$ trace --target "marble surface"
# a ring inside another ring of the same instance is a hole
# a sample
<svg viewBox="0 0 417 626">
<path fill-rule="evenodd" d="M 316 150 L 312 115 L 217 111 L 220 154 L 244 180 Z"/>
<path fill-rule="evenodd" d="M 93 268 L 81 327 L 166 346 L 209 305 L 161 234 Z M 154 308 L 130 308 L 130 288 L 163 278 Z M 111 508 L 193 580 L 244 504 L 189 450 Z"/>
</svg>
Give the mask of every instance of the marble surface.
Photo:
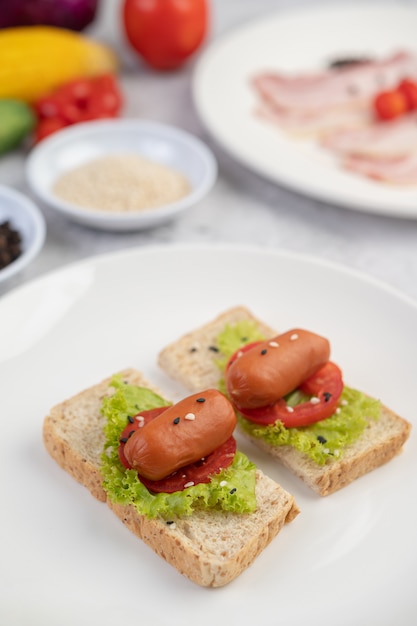
<svg viewBox="0 0 417 626">
<path fill-rule="evenodd" d="M 47 224 L 47 237 L 44 249 L 28 269 L 0 288 L 2 294 L 58 267 L 90 256 L 132 247 L 143 247 L 155 244 L 173 245 L 188 242 L 241 244 L 312 255 L 357 269 L 382 281 L 417 301 L 417 220 L 380 216 L 337 207 L 305 197 L 272 183 L 249 171 L 229 157 L 206 132 L 194 107 L 190 88 L 195 59 L 178 72 L 161 74 L 150 71 L 133 56 L 125 43 L 119 19 L 120 2 L 114 0 L 103 1 L 97 22 L 88 32 L 113 46 L 122 58 L 121 82 L 126 98 L 124 116 L 150 119 L 175 125 L 199 136 L 213 149 L 219 165 L 219 177 L 213 190 L 195 209 L 175 221 L 149 231 L 119 234 L 95 231 L 68 221 L 41 205 Z M 212 18 L 211 39 L 257 16 L 302 5 L 312 7 L 316 0 L 212 0 Z M 24 176 L 25 153 L 17 151 L 0 159 L 0 183 L 12 186 L 30 195 Z M 415 6 L 415 0 L 402 3 Z"/>
</svg>

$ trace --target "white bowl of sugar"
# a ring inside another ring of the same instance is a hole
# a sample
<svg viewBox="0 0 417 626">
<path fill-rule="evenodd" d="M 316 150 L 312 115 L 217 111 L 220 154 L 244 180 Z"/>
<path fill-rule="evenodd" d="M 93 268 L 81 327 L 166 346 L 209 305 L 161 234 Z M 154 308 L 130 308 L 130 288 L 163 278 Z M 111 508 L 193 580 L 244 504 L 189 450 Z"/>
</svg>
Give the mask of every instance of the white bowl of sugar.
<svg viewBox="0 0 417 626">
<path fill-rule="evenodd" d="M 211 151 L 200 139 L 178 128 L 153 122 L 136 119 L 118 119 L 82 123 L 65 128 L 46 139 L 33 149 L 27 160 L 26 173 L 28 183 L 36 196 L 43 202 L 72 220 L 97 229 L 112 231 L 129 231 L 152 228 L 170 220 L 197 204 L 209 191 L 215 182 L 217 174 L 217 163 Z"/>
</svg>

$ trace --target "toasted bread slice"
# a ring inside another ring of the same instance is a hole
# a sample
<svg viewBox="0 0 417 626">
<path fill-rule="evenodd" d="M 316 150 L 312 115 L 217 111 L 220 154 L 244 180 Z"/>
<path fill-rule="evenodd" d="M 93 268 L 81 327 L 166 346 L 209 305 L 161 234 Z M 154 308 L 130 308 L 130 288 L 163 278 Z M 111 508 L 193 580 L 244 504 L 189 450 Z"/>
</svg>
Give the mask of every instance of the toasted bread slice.
<svg viewBox="0 0 417 626">
<path fill-rule="evenodd" d="M 322 467 L 305 455 L 290 446 L 273 446 L 260 438 L 256 438 L 242 431 L 243 435 L 248 438 L 259 448 L 278 459 L 286 467 L 305 482 L 308 486 L 321 496 L 326 496 L 346 486 L 354 480 L 387 462 L 401 451 L 403 445 L 409 436 L 411 428 L 411 424 L 383 405 L 380 420 L 371 420 L 361 438 L 345 448 L 343 456 L 329 461 Z M 190 332 L 162 350 L 158 357 L 158 364 L 168 375 L 182 384 L 189 390 L 197 391 L 203 382 L 205 387 L 216 387 L 223 375 L 215 362 L 220 356 L 216 350 L 216 338 L 228 323 L 231 327 L 238 321 L 246 319 L 255 321 L 266 338 L 274 336 L 278 333 L 261 322 L 245 307 L 236 307 L 221 314 L 217 318 Z"/>
<path fill-rule="evenodd" d="M 261 472 L 257 470 L 256 495 L 258 507 L 254 514 L 235 514 L 218 511 L 201 511 L 184 518 L 175 518 L 175 523 L 168 524 L 162 519 L 149 519 L 139 514 L 132 505 L 125 506 L 110 502 L 102 486 L 102 477 L 100 473 L 100 459 L 105 441 L 103 432 L 104 420 L 100 412 L 103 397 L 112 393 L 109 378 L 54 407 L 44 421 L 43 434 L 46 449 L 60 466 L 88 489 L 99 500 L 106 503 L 129 529 L 182 574 L 201 586 L 218 587 L 227 584 L 247 568 L 277 534 L 285 523 L 292 521 L 299 512 L 293 497 L 276 483 Z M 150 388 L 161 396 L 161 392 L 145 380 L 141 373 L 133 369 L 126 369 L 121 373 L 125 382 Z"/>
</svg>

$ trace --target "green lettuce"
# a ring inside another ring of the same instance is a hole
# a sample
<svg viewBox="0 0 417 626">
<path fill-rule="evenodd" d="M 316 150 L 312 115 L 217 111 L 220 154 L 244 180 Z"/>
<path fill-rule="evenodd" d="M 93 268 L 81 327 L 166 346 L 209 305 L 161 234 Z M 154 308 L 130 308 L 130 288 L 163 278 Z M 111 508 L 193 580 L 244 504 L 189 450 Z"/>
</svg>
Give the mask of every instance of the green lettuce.
<svg viewBox="0 0 417 626">
<path fill-rule="evenodd" d="M 319 465 L 324 465 L 329 459 L 340 458 L 343 454 L 343 449 L 358 439 L 364 431 L 370 419 L 378 419 L 380 415 L 380 402 L 367 396 L 363 393 L 345 386 L 342 394 L 340 410 L 328 418 L 308 426 L 296 428 L 287 428 L 280 422 L 271 425 L 261 426 L 253 423 L 239 416 L 239 424 L 243 431 L 254 437 L 262 439 L 273 446 L 288 445 L 293 447 L 305 454 Z"/>
<path fill-rule="evenodd" d="M 104 479 L 102 485 L 112 502 L 125 505 L 132 504 L 139 513 L 151 518 L 159 516 L 168 519 L 177 516 L 188 516 L 198 509 L 220 509 L 236 513 L 248 513 L 256 510 L 255 486 L 256 482 L 256 468 L 243 453 L 237 451 L 232 465 L 211 477 L 211 482 L 207 484 L 199 484 L 171 494 L 164 493 L 152 494 L 139 480 L 136 471 L 124 468 L 119 459 L 118 452 L 120 434 L 128 422 L 128 416 L 159 406 L 168 406 L 170 403 L 148 389 L 124 383 L 120 377 L 113 377 L 111 384 L 115 389 L 115 394 L 103 399 L 102 414 L 106 417 L 104 450 L 101 457 L 101 471 Z"/>
<path fill-rule="evenodd" d="M 238 421 L 242 430 L 253 437 L 263 439 L 272 446 L 288 445 L 297 449 L 320 465 L 324 465 L 328 460 L 341 457 L 345 447 L 357 440 L 361 436 L 370 420 L 379 418 L 381 411 L 381 406 L 379 401 L 369 397 L 361 392 L 345 386 L 341 398 L 339 409 L 334 415 L 309 426 L 296 428 L 287 428 L 280 422 L 266 426 L 258 425 L 247 420 L 238 413 Z M 218 335 L 216 344 L 222 357 L 215 362 L 223 373 L 229 359 L 239 348 L 248 343 L 265 339 L 259 331 L 255 322 L 244 321 L 232 326 L 226 326 L 222 332 Z M 294 407 L 310 398 L 305 394 L 297 390 L 286 396 L 286 403 Z M 219 382 L 219 389 L 226 393 L 224 376 Z"/>
</svg>

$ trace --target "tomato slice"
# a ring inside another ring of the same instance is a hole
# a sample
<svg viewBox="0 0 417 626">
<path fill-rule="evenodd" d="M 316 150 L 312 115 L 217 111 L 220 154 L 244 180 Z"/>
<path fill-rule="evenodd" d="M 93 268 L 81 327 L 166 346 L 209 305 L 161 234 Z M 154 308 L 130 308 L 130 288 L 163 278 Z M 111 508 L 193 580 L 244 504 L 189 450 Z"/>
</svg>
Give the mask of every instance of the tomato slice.
<svg viewBox="0 0 417 626">
<path fill-rule="evenodd" d="M 139 480 L 151 491 L 157 493 L 162 492 L 167 493 L 171 493 L 184 490 L 187 486 L 210 482 L 211 476 L 230 466 L 234 458 L 236 451 L 236 442 L 233 436 L 203 459 L 185 466 L 161 480 L 150 480 L 138 474 Z M 124 447 L 127 440 L 135 432 L 157 417 L 169 407 L 164 406 L 141 412 L 130 418 L 128 424 L 122 432 L 120 437 L 119 454 L 119 459 L 124 467 L 132 469 L 124 454 Z"/>
<path fill-rule="evenodd" d="M 341 370 L 335 363 L 329 361 L 314 374 L 302 383 L 298 389 L 313 397 L 309 400 L 290 408 L 283 397 L 275 403 L 264 407 L 248 409 L 234 405 L 238 412 L 249 421 L 262 425 L 272 424 L 279 420 L 285 427 L 289 428 L 306 426 L 329 417 L 336 411 L 343 388 L 343 382 Z M 226 371 L 241 352 L 245 352 L 261 342 L 254 342 L 244 346 L 232 355 L 226 367 Z"/>
</svg>

